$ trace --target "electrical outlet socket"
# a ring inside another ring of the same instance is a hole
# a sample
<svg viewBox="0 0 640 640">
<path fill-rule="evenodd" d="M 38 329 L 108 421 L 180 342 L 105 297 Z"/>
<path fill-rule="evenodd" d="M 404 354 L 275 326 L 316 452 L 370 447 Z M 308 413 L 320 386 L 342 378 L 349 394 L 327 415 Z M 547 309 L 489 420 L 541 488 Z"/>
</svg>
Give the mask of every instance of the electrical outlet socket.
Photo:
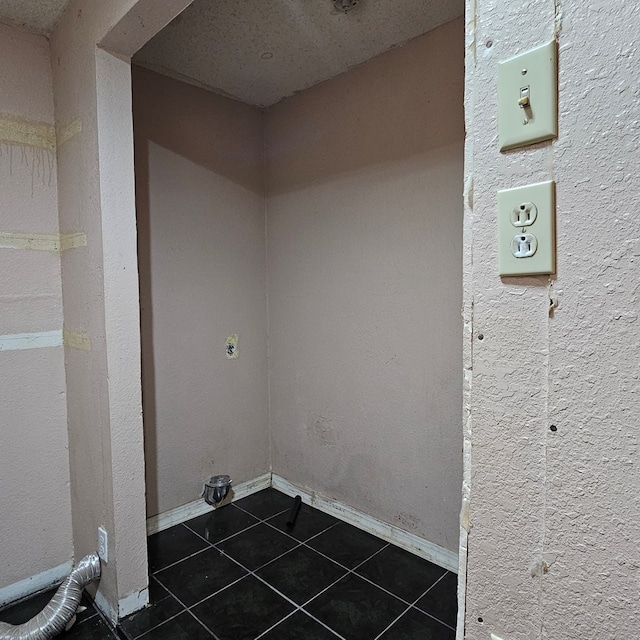
<svg viewBox="0 0 640 640">
<path fill-rule="evenodd" d="M 104 563 L 108 563 L 108 535 L 106 529 L 102 527 L 98 527 L 98 555 Z"/>
<path fill-rule="evenodd" d="M 556 267 L 555 242 L 555 185 L 553 181 L 540 183 L 498 191 L 497 197 L 498 245 L 498 272 L 502 276 L 554 274 Z"/>
</svg>

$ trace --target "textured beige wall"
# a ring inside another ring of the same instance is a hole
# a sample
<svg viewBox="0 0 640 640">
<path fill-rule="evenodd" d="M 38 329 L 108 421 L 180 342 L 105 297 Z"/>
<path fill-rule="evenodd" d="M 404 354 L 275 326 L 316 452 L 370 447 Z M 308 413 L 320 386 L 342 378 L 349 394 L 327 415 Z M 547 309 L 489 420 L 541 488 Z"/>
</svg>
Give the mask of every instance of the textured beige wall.
<svg viewBox="0 0 640 640">
<path fill-rule="evenodd" d="M 74 0 L 67 9 L 52 38 L 56 124 L 64 132 L 70 123 L 80 122 L 75 135 L 58 148 L 59 225 L 63 233 L 86 232 L 87 246 L 63 254 L 62 274 L 65 329 L 82 334 L 87 339 L 66 349 L 67 402 L 70 451 L 73 538 L 76 557 L 95 550 L 98 525 L 105 526 L 109 534 L 109 562 L 103 569 L 97 601 L 113 620 L 147 603 L 147 585 L 144 468 L 140 372 L 140 350 L 130 75 L 128 56 L 187 5 L 190 0 L 166 0 L 160 3 L 149 0 Z M 96 46 L 102 44 L 118 55 L 110 55 Z"/>
<path fill-rule="evenodd" d="M 55 347 L 0 351 L 0 422 L 2 434 L 0 438 L 0 589 L 68 562 L 72 556 L 71 524 L 63 348 Z M 55 150 L 35 145 L 22 145 L 12 141 L 11 128 L 19 125 L 53 131 L 53 94 L 49 45 L 46 39 L 0 25 L 0 120 L 2 127 L 0 134 L 0 232 L 55 235 L 58 229 Z M 0 247 L 0 272 L 2 276 L 0 295 L 0 335 L 62 331 L 62 297 L 59 253 Z"/>
<path fill-rule="evenodd" d="M 457 20 L 336 78 L 278 104 L 266 112 L 268 256 L 269 354 L 273 471 L 454 551 L 458 546 L 462 453 L 461 336 L 463 136 L 463 20 Z"/>
<path fill-rule="evenodd" d="M 516 4 L 503 0 L 479 0 L 468 4 L 466 105 L 468 130 L 467 163 L 465 294 L 467 391 L 464 396 L 471 420 L 467 423 L 465 479 L 470 498 L 466 602 L 466 639 L 485 639 L 492 632 L 505 640 L 609 638 L 633 638 L 640 627 L 640 476 L 637 472 L 640 409 L 638 362 L 640 358 L 638 263 L 640 252 L 640 220 L 635 212 L 640 172 L 637 65 L 640 9 L 636 3 L 576 3 L 541 0 Z M 559 139 L 503 154 L 497 150 L 496 99 L 497 62 L 550 40 L 556 34 L 559 42 Z M 499 279 L 496 268 L 496 190 L 550 179 L 557 182 L 557 277 Z"/>
<path fill-rule="evenodd" d="M 134 66 L 133 81 L 136 152 L 136 188 L 139 242 L 147 507 L 149 517 L 199 498 L 202 482 L 215 473 L 229 473 L 235 483 L 251 479 L 269 471 L 266 322 L 266 287 L 262 114 L 259 110 Z M 239 359 L 228 360 L 224 343 L 230 334 L 239 334 Z"/>
</svg>

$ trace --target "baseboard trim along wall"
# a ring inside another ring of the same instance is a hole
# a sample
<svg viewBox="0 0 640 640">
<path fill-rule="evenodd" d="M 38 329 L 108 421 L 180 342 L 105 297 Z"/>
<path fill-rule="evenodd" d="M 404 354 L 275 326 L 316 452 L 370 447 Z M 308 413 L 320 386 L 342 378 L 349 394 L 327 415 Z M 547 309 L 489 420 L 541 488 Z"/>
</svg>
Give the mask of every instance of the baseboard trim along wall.
<svg viewBox="0 0 640 640">
<path fill-rule="evenodd" d="M 290 496 L 300 495 L 303 502 L 367 532 L 396 545 L 455 573 L 458 573 L 458 555 L 422 538 L 337 501 L 295 484 L 273 473 L 272 486 L 276 489 Z"/>
<path fill-rule="evenodd" d="M 238 500 L 270 486 L 290 496 L 300 495 L 303 502 L 413 553 L 455 573 L 458 573 L 458 555 L 422 538 L 330 498 L 295 484 L 276 474 L 268 473 L 255 479 L 233 486 L 233 494 L 227 498 L 226 502 Z M 151 517 L 147 521 L 147 534 L 151 535 L 214 510 L 201 499 Z"/>
<path fill-rule="evenodd" d="M 213 508 L 209 505 L 202 498 L 200 499 L 180 506 L 147 519 L 147 535 L 152 535 L 193 518 L 213 511 Z M 271 486 L 271 478 L 272 474 L 270 472 L 251 480 L 237 484 L 232 485 L 232 489 L 223 504 L 245 497 Z"/>
<path fill-rule="evenodd" d="M 41 573 L 0 589 L 0 608 L 18 602 L 23 599 L 57 586 L 71 573 L 74 564 L 70 561 Z"/>
<path fill-rule="evenodd" d="M 100 591 L 97 592 L 94 599 L 94 604 L 102 613 L 114 626 L 122 619 L 132 613 L 143 609 L 149 602 L 149 596 L 148 587 L 140 591 L 134 592 L 128 596 L 119 600 L 117 612 L 109 603 Z"/>
</svg>

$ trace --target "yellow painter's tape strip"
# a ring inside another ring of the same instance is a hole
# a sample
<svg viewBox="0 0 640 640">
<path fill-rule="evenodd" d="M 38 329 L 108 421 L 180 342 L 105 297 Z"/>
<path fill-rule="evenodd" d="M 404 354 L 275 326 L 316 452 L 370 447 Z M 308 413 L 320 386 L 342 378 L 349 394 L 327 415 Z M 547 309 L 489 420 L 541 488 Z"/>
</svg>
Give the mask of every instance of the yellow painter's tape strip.
<svg viewBox="0 0 640 640">
<path fill-rule="evenodd" d="M 56 137 L 55 126 L 43 123 L 38 123 L 22 119 L 9 116 L 0 116 L 0 142 L 12 145 L 30 146 L 45 149 L 51 151 L 55 151 L 56 145 Z"/>
<path fill-rule="evenodd" d="M 69 329 L 63 329 L 63 343 L 65 348 L 76 349 L 86 351 L 90 351 L 91 345 L 89 335 L 85 332 L 67 330 Z"/>
<path fill-rule="evenodd" d="M 82 132 L 82 123 L 80 119 L 75 119 L 69 124 L 65 127 L 58 129 L 57 134 L 57 143 L 59 147 L 64 144 L 73 138 L 77 135 Z"/>
<path fill-rule="evenodd" d="M 0 233 L 0 248 L 21 249 L 41 251 L 48 251 L 59 252 L 78 247 L 87 246 L 86 233 L 57 234 L 36 234 L 14 233 Z"/>
</svg>

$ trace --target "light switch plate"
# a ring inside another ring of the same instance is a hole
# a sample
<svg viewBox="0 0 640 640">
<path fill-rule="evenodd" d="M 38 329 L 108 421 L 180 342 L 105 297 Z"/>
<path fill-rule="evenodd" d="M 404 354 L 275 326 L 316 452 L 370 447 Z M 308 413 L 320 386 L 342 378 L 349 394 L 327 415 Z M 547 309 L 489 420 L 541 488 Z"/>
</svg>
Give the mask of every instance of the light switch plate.
<svg viewBox="0 0 640 640">
<path fill-rule="evenodd" d="M 554 274 L 555 269 L 555 184 L 552 180 L 526 186 L 498 191 L 498 272 L 502 276 Z"/>
<path fill-rule="evenodd" d="M 558 126 L 557 105 L 558 100 L 557 77 L 557 44 L 555 40 L 498 64 L 498 129 L 500 150 L 507 150 L 557 137 Z"/>
</svg>

